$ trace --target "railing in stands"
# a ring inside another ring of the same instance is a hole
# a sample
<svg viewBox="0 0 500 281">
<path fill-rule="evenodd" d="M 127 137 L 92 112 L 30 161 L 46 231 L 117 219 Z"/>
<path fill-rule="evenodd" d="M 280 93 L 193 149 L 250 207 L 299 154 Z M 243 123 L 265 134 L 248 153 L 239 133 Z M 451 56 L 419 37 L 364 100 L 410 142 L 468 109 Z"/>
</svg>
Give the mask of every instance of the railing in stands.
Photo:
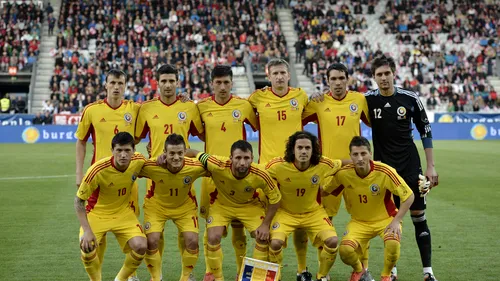
<svg viewBox="0 0 500 281">
<path fill-rule="evenodd" d="M 251 60 L 247 55 L 244 59 L 245 70 L 248 81 L 248 82 L 250 89 L 250 94 L 254 92 L 255 90 L 255 85 L 253 77 L 253 71 L 252 67 Z"/>
<path fill-rule="evenodd" d="M 33 97 L 35 89 L 36 80 L 37 72 L 37 67 L 38 61 L 35 61 L 32 67 L 31 77 L 29 89 L 28 102 L 28 113 L 31 114 L 32 112 Z"/>
</svg>

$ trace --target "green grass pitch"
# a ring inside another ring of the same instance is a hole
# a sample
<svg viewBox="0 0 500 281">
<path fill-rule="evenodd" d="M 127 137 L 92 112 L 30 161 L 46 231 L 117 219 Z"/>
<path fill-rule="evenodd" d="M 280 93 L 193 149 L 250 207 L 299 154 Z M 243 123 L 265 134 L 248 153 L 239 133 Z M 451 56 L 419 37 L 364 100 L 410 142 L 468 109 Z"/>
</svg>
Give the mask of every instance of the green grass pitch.
<svg viewBox="0 0 500 281">
<path fill-rule="evenodd" d="M 79 256 L 78 241 L 78 223 L 73 207 L 75 192 L 74 178 L 75 168 L 74 144 L 3 144 L 0 148 L 1 161 L 0 166 L 0 280 L 88 280 Z M 500 264 L 500 240 L 499 236 L 500 214 L 498 204 L 500 199 L 499 174 L 500 141 L 435 141 L 435 156 L 437 169 L 440 176 L 440 185 L 429 194 L 427 216 L 432 233 L 433 245 L 433 266 L 436 276 L 442 281 L 473 280 L 498 280 Z M 404 222 L 401 256 L 398 266 L 400 281 L 422 280 L 422 270 L 411 221 L 408 214 Z M 180 256 L 177 248 L 176 229 L 170 221 L 166 227 L 166 247 L 163 264 L 164 281 L 178 280 L 180 273 Z M 124 258 L 113 235 L 109 235 L 103 270 L 103 280 L 113 280 L 120 268 Z M 223 240 L 224 260 L 224 271 L 226 280 L 235 280 L 235 260 L 230 237 Z M 377 238 L 372 242 L 369 268 L 377 281 L 383 261 L 382 241 Z M 283 281 L 295 280 L 296 260 L 291 242 L 290 247 L 285 251 Z M 348 280 L 351 269 L 338 258 L 331 272 L 332 280 Z M 343 234 L 348 218 L 344 209 L 333 221 L 339 236 Z M 308 255 L 308 266 L 314 275 L 317 269 L 316 250 L 310 245 Z M 194 272 L 197 280 L 202 280 L 205 271 L 201 246 L 200 258 Z M 142 264 L 138 272 L 140 280 L 149 280 L 149 274 Z M 145 180 L 141 180 L 140 187 L 143 195 L 145 190 Z M 253 241 L 248 241 L 249 257 L 253 248 Z M 193 143 L 194 148 L 202 149 L 202 143 Z M 145 148 L 142 143 L 137 150 L 144 152 Z M 200 186 L 199 179 L 195 184 L 198 190 Z"/>
</svg>

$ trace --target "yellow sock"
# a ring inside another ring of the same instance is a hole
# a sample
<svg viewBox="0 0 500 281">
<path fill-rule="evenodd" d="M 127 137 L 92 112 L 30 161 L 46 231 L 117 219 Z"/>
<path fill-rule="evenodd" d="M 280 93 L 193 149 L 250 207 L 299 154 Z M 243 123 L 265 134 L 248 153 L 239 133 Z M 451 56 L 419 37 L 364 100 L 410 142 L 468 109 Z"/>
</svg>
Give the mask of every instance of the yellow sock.
<svg viewBox="0 0 500 281">
<path fill-rule="evenodd" d="M 280 265 L 280 267 L 282 266 L 283 258 L 283 248 L 281 248 L 278 250 L 274 250 L 270 248 L 269 249 L 269 261 Z M 277 276 L 276 280 L 281 280 L 281 276 Z"/>
<path fill-rule="evenodd" d="M 340 257 L 345 264 L 349 265 L 353 268 L 354 272 L 361 272 L 363 269 L 362 265 L 359 259 L 359 255 L 356 250 L 358 248 L 358 244 L 356 242 L 349 240 L 343 240 L 339 248 Z"/>
<path fill-rule="evenodd" d="M 205 227 L 205 230 L 203 238 L 204 255 L 205 267 L 205 273 L 209 273 L 210 272 L 209 267 L 210 269 L 210 265 L 208 263 L 208 255 L 207 257 L 208 251 L 208 237 L 207 230 Z"/>
<path fill-rule="evenodd" d="M 145 256 L 145 254 L 140 255 L 132 250 L 130 252 L 126 254 L 126 257 L 123 265 L 121 269 L 116 277 L 119 281 L 126 281 L 131 274 L 139 267 L 143 260 Z"/>
<path fill-rule="evenodd" d="M 267 244 L 261 244 L 256 242 L 253 254 L 253 258 L 256 259 L 258 259 L 264 261 L 268 261 L 269 257 L 269 245 Z"/>
<path fill-rule="evenodd" d="M 307 234 L 305 231 L 299 230 L 295 230 L 293 234 L 293 238 L 295 249 L 296 255 L 297 257 L 298 269 L 297 271 L 299 274 L 306 270 L 307 265 L 306 261 L 307 253 L 307 247 L 308 241 Z"/>
<path fill-rule="evenodd" d="M 323 247 L 321 246 L 317 248 L 317 255 L 318 267 L 319 269 L 321 258 L 321 254 L 323 250 Z"/>
<path fill-rule="evenodd" d="M 367 245 L 365 249 L 362 249 L 362 254 L 360 258 L 361 263 L 362 263 L 364 268 L 368 268 L 369 257 L 369 253 L 370 243 L 367 243 Z"/>
<path fill-rule="evenodd" d="M 220 243 L 216 245 L 211 245 L 207 243 L 207 254 L 206 256 L 207 262 L 209 266 L 209 271 L 213 274 L 216 279 L 220 279 L 223 278 L 222 265 L 223 255 Z"/>
<path fill-rule="evenodd" d="M 158 241 L 158 247 L 159 253 L 161 257 L 163 256 L 164 248 L 164 232 L 163 230 L 160 236 L 160 239 Z"/>
<path fill-rule="evenodd" d="M 247 236 L 245 234 L 245 230 L 243 226 L 239 227 L 234 227 L 233 225 L 232 230 L 232 242 L 235 253 L 236 258 L 237 272 L 239 275 L 241 268 L 243 259 L 246 255 Z"/>
<path fill-rule="evenodd" d="M 159 281 L 161 280 L 162 258 L 159 253 L 158 249 L 154 249 L 156 250 L 147 250 L 146 254 L 144 259 L 148 270 L 151 276 L 151 280 L 154 281 Z"/>
<path fill-rule="evenodd" d="M 325 245 L 324 244 L 322 248 L 323 248 L 320 256 L 318 274 L 320 276 L 317 276 L 318 279 L 327 276 L 335 261 L 337 253 L 337 248 L 330 248 Z"/>
<path fill-rule="evenodd" d="M 185 246 L 185 242 L 184 237 L 182 233 L 183 232 L 178 232 L 177 240 L 178 244 L 179 253 L 181 253 L 181 257 L 182 256 L 186 248 Z M 184 268 L 184 259 L 181 258 L 181 268 Z"/>
<path fill-rule="evenodd" d="M 94 250 L 89 253 L 85 253 L 81 250 L 81 259 L 85 269 L 91 281 L 101 281 L 101 268 L 99 259 L 96 248 Z"/>
<path fill-rule="evenodd" d="M 392 238 L 388 240 L 385 236 L 384 239 L 384 263 L 383 270 L 381 276 L 390 276 L 391 271 L 394 266 L 398 260 L 400 256 L 400 243 L 399 241 Z"/>
<path fill-rule="evenodd" d="M 199 251 L 198 249 L 194 250 L 191 250 L 187 248 L 186 247 L 182 253 L 182 266 L 181 281 L 186 280 L 188 280 L 189 276 L 192 272 L 197 262 L 199 255 Z"/>
<path fill-rule="evenodd" d="M 100 243 L 99 241 L 99 245 L 97 248 L 97 254 L 99 258 L 100 266 L 102 269 L 103 259 L 104 261 L 104 256 L 107 246 L 107 242 L 106 235 L 107 237 L 106 233 L 101 239 Z"/>
</svg>

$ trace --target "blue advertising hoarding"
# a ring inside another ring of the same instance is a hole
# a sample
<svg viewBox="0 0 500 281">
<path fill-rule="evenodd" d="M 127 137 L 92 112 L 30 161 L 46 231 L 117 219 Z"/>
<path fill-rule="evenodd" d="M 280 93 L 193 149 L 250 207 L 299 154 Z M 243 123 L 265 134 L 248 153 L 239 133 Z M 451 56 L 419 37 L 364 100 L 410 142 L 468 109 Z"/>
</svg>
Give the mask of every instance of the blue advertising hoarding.
<svg viewBox="0 0 500 281">
<path fill-rule="evenodd" d="M 60 126 L 62 125 L 48 125 L 44 126 L 0 126 L 0 143 L 57 143 L 66 142 L 71 143 L 76 141 L 75 133 L 77 128 L 77 125 Z M 432 123 L 433 137 L 436 140 L 500 140 L 500 123 Z M 247 126 L 247 141 L 258 141 L 258 132 L 253 132 L 249 126 Z M 362 124 L 362 135 L 371 140 L 371 129 Z M 317 124 L 310 123 L 303 128 L 317 135 Z M 190 136 L 190 141 L 200 141 L 197 137 Z M 419 139 L 418 131 L 414 130 L 415 139 Z"/>
<path fill-rule="evenodd" d="M 35 117 L 35 115 L 31 114 L 0 114 L 0 126 L 28 126 L 32 125 L 32 121 Z"/>
<path fill-rule="evenodd" d="M 500 114 L 492 114 L 490 113 L 486 114 L 476 113 L 478 114 L 472 113 L 462 113 L 456 112 L 452 113 L 434 113 L 434 123 L 500 123 Z"/>
</svg>

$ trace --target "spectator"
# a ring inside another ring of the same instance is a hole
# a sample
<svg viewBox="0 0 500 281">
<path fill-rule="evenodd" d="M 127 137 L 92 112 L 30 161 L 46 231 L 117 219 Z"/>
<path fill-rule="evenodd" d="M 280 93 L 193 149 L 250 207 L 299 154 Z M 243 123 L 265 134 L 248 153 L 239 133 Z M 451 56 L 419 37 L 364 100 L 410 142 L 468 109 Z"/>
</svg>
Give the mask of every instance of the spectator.
<svg viewBox="0 0 500 281">
<path fill-rule="evenodd" d="M 3 98 L 1 99 L 0 100 L 0 109 L 1 113 L 9 113 L 11 108 L 11 101 L 9 97 L 9 94 L 5 94 Z"/>
<path fill-rule="evenodd" d="M 26 106 L 26 101 L 20 96 L 18 96 L 16 101 L 15 104 L 16 109 L 16 113 L 27 113 Z"/>
<path fill-rule="evenodd" d="M 33 124 L 35 125 L 39 125 L 43 124 L 44 120 L 43 121 L 43 117 L 42 117 L 40 112 L 37 112 L 35 116 L 32 121 Z"/>
</svg>

